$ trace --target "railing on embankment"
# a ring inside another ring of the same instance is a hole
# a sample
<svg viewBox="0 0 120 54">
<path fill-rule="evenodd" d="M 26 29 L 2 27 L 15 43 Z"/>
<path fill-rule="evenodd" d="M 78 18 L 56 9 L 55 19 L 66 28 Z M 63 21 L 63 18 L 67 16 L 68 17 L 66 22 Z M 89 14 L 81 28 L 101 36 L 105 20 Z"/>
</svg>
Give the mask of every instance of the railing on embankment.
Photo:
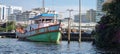
<svg viewBox="0 0 120 54">
<path fill-rule="evenodd" d="M 84 41 L 93 41 L 94 40 L 94 36 L 93 38 L 92 35 L 88 33 L 82 33 L 81 36 L 81 40 Z M 70 41 L 78 41 L 79 39 L 79 33 L 70 33 Z M 62 33 L 62 40 L 68 40 L 68 33 Z"/>
</svg>

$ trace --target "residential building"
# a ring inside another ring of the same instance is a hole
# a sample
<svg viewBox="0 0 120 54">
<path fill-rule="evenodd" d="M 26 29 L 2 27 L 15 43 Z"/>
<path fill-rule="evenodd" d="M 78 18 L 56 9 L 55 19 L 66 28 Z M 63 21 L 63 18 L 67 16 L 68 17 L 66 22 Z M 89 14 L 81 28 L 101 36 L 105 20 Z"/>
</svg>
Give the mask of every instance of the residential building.
<svg viewBox="0 0 120 54">
<path fill-rule="evenodd" d="M 16 23 L 26 24 L 30 24 L 35 22 L 28 19 L 31 18 L 32 18 L 42 13 L 42 9 L 40 8 L 35 8 L 29 11 L 20 12 L 18 11 L 12 13 L 14 14 L 10 14 L 9 19 L 9 21 L 16 21 Z M 52 12 L 48 12 L 49 13 L 54 13 Z M 47 12 L 47 10 L 46 8 L 46 11 L 44 12 Z M 16 14 L 16 12 L 17 12 L 17 13 Z"/>
<path fill-rule="evenodd" d="M 1 22 L 5 22 L 7 18 L 7 6 L 4 5 L 0 5 L 0 20 Z"/>
<path fill-rule="evenodd" d="M 79 13 L 78 15 L 74 15 L 74 22 L 79 22 Z"/>
<path fill-rule="evenodd" d="M 16 19 L 15 15 L 17 15 L 21 13 L 22 13 L 23 9 L 22 11 L 22 7 L 14 6 L 8 6 L 8 19 L 6 20 L 11 21 L 17 20 Z M 15 18 L 14 19 L 14 17 L 15 17 Z"/>
<path fill-rule="evenodd" d="M 30 24 L 30 22 L 29 20 L 28 22 L 29 18 L 34 18 L 32 17 L 36 16 L 36 13 L 31 11 L 26 11 L 24 12 L 15 14 L 11 14 L 9 17 L 9 21 L 16 21 L 16 23 L 26 24 Z"/>
<path fill-rule="evenodd" d="M 16 14 L 20 12 L 22 12 L 22 7 L 15 6 L 11 6 L 1 5 L 0 3 L 0 20 L 1 22 L 5 22 L 10 20 L 14 20 L 12 19 L 10 19 L 14 16 L 10 16 L 11 15 Z M 9 19 L 9 15 L 10 17 Z"/>
<path fill-rule="evenodd" d="M 29 24 L 34 23 L 34 21 L 30 21 L 29 18 L 32 18 L 36 16 L 37 15 L 41 14 L 42 12 L 41 8 L 35 8 L 30 11 L 19 12 L 15 13 L 15 12 L 9 16 L 9 21 L 11 21 L 15 20 L 17 24 L 18 23 L 25 24 Z M 12 18 L 12 19 L 11 20 L 11 18 Z"/>
<path fill-rule="evenodd" d="M 13 14 L 15 14 L 23 11 L 22 8 L 23 7 L 15 6 L 9 6 L 8 9 L 8 15 Z"/>
<path fill-rule="evenodd" d="M 89 22 L 88 17 L 87 19 L 86 14 L 82 14 L 81 17 L 81 22 L 85 22 L 83 23 Z M 79 15 L 74 15 L 74 22 L 79 22 Z"/>
<path fill-rule="evenodd" d="M 96 11 L 92 9 L 88 10 L 87 9 L 86 17 L 88 18 L 89 22 L 95 22 L 96 15 Z"/>
</svg>

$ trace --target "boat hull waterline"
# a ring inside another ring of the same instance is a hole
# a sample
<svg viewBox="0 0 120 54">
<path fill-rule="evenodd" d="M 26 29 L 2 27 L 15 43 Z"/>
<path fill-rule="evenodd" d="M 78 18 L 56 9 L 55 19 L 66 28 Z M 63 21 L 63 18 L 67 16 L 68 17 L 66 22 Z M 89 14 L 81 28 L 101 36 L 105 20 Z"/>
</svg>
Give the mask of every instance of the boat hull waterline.
<svg viewBox="0 0 120 54">
<path fill-rule="evenodd" d="M 61 35 L 60 29 L 59 31 L 60 25 L 58 24 L 56 25 L 54 25 L 46 27 L 35 29 L 29 31 L 24 33 L 17 33 L 18 38 L 20 39 L 24 39 L 32 41 L 43 42 L 47 42 L 56 43 L 60 43 Z"/>
</svg>

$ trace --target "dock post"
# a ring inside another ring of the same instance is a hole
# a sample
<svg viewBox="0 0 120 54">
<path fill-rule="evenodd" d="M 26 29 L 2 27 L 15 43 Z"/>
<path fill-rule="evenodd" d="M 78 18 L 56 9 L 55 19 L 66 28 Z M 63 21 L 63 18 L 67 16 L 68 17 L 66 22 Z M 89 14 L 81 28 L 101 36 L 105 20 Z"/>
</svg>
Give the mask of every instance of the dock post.
<svg viewBox="0 0 120 54">
<path fill-rule="evenodd" d="M 15 37 L 16 38 L 18 38 L 17 34 Z"/>
<path fill-rule="evenodd" d="M 79 35 L 78 42 L 81 43 L 81 0 L 79 0 Z"/>
<path fill-rule="evenodd" d="M 70 43 L 70 39 L 71 27 L 71 11 L 72 13 L 73 9 L 67 9 L 68 12 L 69 10 L 69 14 L 68 23 L 68 45 Z"/>
<path fill-rule="evenodd" d="M 68 18 L 68 45 L 70 42 L 70 18 Z"/>
</svg>

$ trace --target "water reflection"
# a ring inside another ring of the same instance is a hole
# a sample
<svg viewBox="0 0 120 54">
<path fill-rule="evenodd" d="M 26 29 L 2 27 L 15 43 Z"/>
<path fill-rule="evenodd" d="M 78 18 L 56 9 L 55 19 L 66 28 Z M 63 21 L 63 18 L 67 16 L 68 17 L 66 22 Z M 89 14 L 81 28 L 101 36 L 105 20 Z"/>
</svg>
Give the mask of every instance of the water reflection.
<svg viewBox="0 0 120 54">
<path fill-rule="evenodd" d="M 61 44 L 58 45 L 54 44 L 47 43 L 35 42 L 20 41 L 19 41 L 16 39 L 10 39 L 4 38 L 6 39 L 0 39 L 0 54 L 11 54 L 9 53 L 14 54 L 96 54 L 107 53 L 111 53 L 109 54 L 113 53 L 111 54 L 116 53 L 118 54 L 120 52 L 114 49 L 110 50 L 110 49 L 105 50 L 107 49 L 102 50 L 104 49 L 99 49 L 92 45 L 92 42 L 83 42 L 79 43 L 75 41 L 71 41 L 69 45 L 67 42 L 68 41 L 62 41 Z"/>
</svg>

